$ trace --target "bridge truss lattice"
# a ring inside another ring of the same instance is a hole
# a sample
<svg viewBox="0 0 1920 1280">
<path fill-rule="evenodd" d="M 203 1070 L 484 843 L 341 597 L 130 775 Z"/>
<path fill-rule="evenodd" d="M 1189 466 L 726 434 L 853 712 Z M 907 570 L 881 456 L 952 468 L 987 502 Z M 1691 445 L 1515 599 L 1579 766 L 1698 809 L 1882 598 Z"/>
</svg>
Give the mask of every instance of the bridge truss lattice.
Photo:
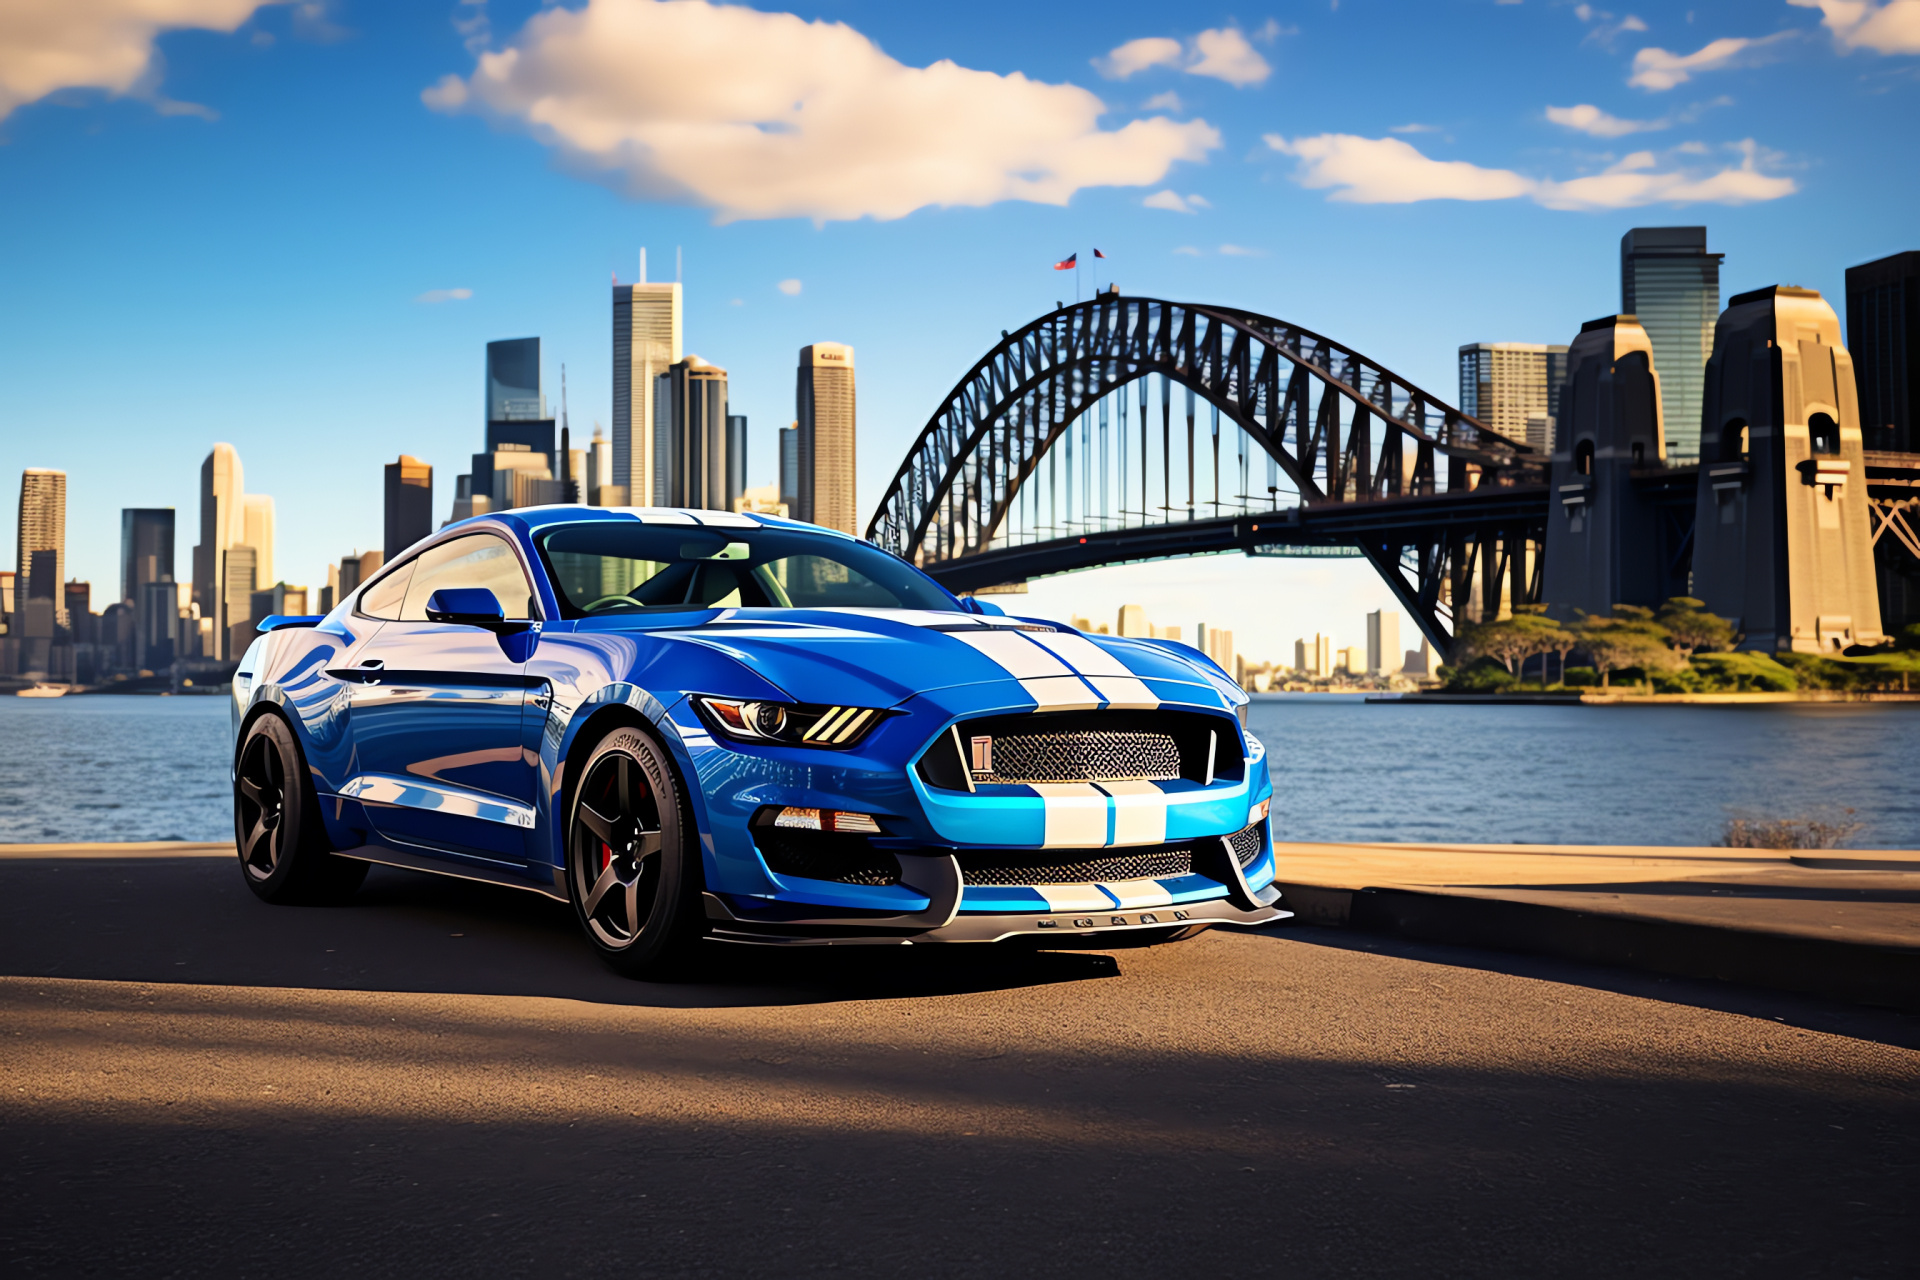
<svg viewBox="0 0 1920 1280">
<path fill-rule="evenodd" d="M 867 536 L 960 589 L 1103 563 L 1291 542 L 1358 546 L 1441 653 L 1450 651 L 1455 621 L 1496 617 L 1503 604 L 1537 600 L 1545 502 L 1544 458 L 1347 347 L 1293 324 L 1252 312 L 1108 293 L 1051 312 L 1003 338 L 963 377 L 925 426 L 872 520 Z"/>
</svg>

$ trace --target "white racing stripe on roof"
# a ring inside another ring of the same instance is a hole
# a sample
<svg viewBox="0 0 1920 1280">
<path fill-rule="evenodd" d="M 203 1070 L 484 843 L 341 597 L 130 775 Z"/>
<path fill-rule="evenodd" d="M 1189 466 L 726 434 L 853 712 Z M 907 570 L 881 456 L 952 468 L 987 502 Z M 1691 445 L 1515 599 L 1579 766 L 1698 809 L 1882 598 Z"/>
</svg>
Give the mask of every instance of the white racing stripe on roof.
<svg viewBox="0 0 1920 1280">
<path fill-rule="evenodd" d="M 1166 841 L 1166 821 L 1167 795 L 1152 780 L 1107 782 L 1100 784 L 1103 790 L 1112 796 L 1115 813 L 1113 846 L 1159 844 Z"/>
<path fill-rule="evenodd" d="M 748 513 L 703 509 L 696 513 L 694 518 L 701 526 L 737 528 L 761 528 L 763 523 Z"/>
<path fill-rule="evenodd" d="M 1121 908 L 1131 909 L 1172 905 L 1172 894 L 1157 881 L 1152 879 L 1136 879 L 1134 880 L 1102 882 L 1100 887 L 1117 899 Z"/>
<path fill-rule="evenodd" d="M 1100 788 L 1088 783 L 1034 783 L 1030 788 L 1044 800 L 1043 846 L 1048 847 L 1098 847 L 1106 844 L 1108 797 Z"/>
<path fill-rule="evenodd" d="M 656 508 L 640 508 L 633 512 L 642 523 L 655 524 L 693 526 L 697 523 L 689 513 L 680 510 Z"/>
<path fill-rule="evenodd" d="M 1050 910 L 1056 912 L 1084 911 L 1101 912 L 1113 910 L 1113 904 L 1097 885 L 1089 884 L 1053 884 L 1030 886 L 1045 899 Z"/>
</svg>

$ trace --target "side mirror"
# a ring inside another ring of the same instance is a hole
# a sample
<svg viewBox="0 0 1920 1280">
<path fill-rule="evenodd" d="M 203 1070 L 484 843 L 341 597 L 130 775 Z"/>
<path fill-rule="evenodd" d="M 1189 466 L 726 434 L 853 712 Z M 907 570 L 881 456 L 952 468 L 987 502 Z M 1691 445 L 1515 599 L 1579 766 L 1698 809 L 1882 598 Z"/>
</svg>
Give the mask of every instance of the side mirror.
<svg viewBox="0 0 1920 1280">
<path fill-rule="evenodd" d="M 503 609 L 495 595 L 486 588 L 444 588 L 431 592 L 426 605 L 427 620 L 438 623 L 483 626 L 502 623 L 504 619 Z"/>
</svg>

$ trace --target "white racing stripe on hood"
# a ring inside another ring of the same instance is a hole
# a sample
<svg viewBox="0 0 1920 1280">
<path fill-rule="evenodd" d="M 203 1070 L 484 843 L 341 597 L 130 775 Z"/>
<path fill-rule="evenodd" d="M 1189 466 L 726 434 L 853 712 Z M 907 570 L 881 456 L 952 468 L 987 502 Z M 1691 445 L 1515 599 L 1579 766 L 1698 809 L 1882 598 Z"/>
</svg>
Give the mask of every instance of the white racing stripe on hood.
<svg viewBox="0 0 1920 1280">
<path fill-rule="evenodd" d="M 1099 786 L 1112 797 L 1115 813 L 1113 846 L 1159 844 L 1166 841 L 1167 795 L 1152 780 L 1104 782 Z"/>
<path fill-rule="evenodd" d="M 1038 711 L 1094 710 L 1099 708 L 1102 700 L 1083 680 L 1075 676 L 1058 676 L 1019 680 L 1020 685 L 1036 702 Z"/>
<path fill-rule="evenodd" d="M 974 615 L 958 611 L 923 610 L 915 609 L 839 606 L 819 608 L 819 612 L 841 613 L 896 622 L 906 625 L 930 628 L 958 629 L 987 628 L 1016 628 L 1027 625 L 1016 619 Z"/>
<path fill-rule="evenodd" d="M 1043 846 L 1048 847 L 1099 847 L 1106 844 L 1108 795 L 1091 783 L 1045 783 L 1031 785 L 1031 789 L 1044 800 Z"/>
<path fill-rule="evenodd" d="M 1089 681 L 1108 705 L 1116 709 L 1156 709 L 1161 701 L 1119 658 L 1083 636 L 1064 633 L 1030 633 L 1029 639 L 1060 657 Z"/>
</svg>

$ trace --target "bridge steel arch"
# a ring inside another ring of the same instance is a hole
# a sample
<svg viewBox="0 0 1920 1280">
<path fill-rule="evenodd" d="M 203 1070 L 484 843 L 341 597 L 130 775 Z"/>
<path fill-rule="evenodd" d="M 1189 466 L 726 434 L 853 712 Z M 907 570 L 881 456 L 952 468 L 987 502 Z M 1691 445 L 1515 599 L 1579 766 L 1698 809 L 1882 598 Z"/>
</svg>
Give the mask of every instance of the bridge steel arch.
<svg viewBox="0 0 1920 1280">
<path fill-rule="evenodd" d="M 1497 616 L 1504 581 L 1510 602 L 1537 601 L 1546 502 L 1544 458 L 1357 352 L 1297 325 L 1249 311 L 1109 293 L 1051 312 L 1003 338 L 958 382 L 921 431 L 869 525 L 867 537 L 953 585 L 981 585 L 1019 575 L 993 576 L 997 562 L 1028 569 L 1048 563 L 1040 548 L 995 546 L 1013 503 L 1047 451 L 1088 408 L 1125 384 L 1158 373 L 1209 401 L 1274 460 L 1299 493 L 1302 507 L 1291 521 L 1265 520 L 1265 542 L 1332 538 L 1360 547 L 1438 650 L 1445 655 L 1477 585 L 1482 618 Z M 1086 567 L 1089 539 L 1062 538 L 1063 568 Z M 1311 519 L 1341 505 L 1349 508 L 1343 520 Z M 1136 558 L 1116 549 L 1106 563 Z"/>
</svg>

